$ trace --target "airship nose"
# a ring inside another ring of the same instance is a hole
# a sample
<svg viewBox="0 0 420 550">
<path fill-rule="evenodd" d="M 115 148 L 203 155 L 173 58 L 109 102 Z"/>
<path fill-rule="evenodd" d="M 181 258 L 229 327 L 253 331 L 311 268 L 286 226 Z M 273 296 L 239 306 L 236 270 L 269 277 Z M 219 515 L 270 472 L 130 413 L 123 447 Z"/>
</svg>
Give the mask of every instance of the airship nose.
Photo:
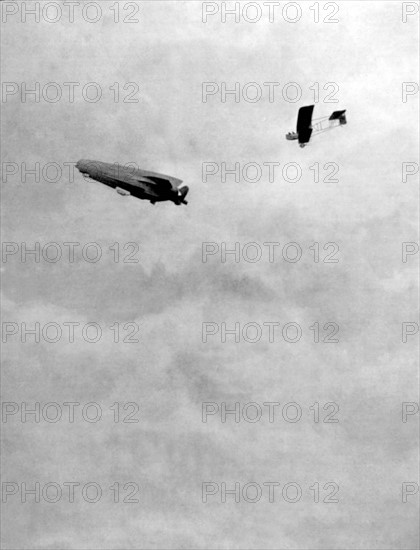
<svg viewBox="0 0 420 550">
<path fill-rule="evenodd" d="M 89 170 L 88 169 L 89 161 L 82 159 L 83 160 L 79 160 L 76 164 L 76 168 L 82 173 L 88 173 Z"/>
<path fill-rule="evenodd" d="M 86 159 L 81 159 L 76 163 L 76 167 L 82 174 L 86 174 L 91 177 L 94 178 L 102 174 L 103 170 L 103 166 L 101 162 L 97 161 L 94 161 Z"/>
</svg>

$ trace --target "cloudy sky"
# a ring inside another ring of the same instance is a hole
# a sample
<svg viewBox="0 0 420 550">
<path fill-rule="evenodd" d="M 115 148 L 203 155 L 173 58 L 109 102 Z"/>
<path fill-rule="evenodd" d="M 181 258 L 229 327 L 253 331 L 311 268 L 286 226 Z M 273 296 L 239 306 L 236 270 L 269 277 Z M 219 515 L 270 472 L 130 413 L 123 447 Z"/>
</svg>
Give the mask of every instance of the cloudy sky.
<svg viewBox="0 0 420 550">
<path fill-rule="evenodd" d="M 403 83 L 418 83 L 418 15 L 403 21 L 401 1 L 339 2 L 338 11 L 320 1 L 318 24 L 312 2 L 300 2 L 300 20 L 280 2 L 270 23 L 267 6 L 253 25 L 253 6 L 236 23 L 232 15 L 222 22 L 222 4 L 190 1 L 119 2 L 119 23 L 114 2 L 102 1 L 96 24 L 83 19 L 82 5 L 75 6 L 73 23 L 63 5 L 59 22 L 52 7 L 35 22 L 20 3 L 2 2 L 2 77 L 3 83 L 2 157 L 3 239 L 14 253 L 3 258 L 3 321 L 12 333 L 3 345 L 2 398 L 16 414 L 3 415 L 3 481 L 13 493 L 3 505 L 3 547 L 13 549 L 193 549 L 415 549 L 418 545 L 416 495 L 402 502 L 402 483 L 417 481 L 418 419 L 401 420 L 402 402 L 418 402 L 416 350 L 419 336 L 402 337 L 402 323 L 416 321 L 418 257 L 411 255 L 402 263 L 402 242 L 418 242 L 418 192 L 415 175 L 402 179 L 402 163 L 418 163 L 418 95 L 402 96 Z M 190 187 L 188 207 L 142 202 L 85 179 L 67 166 L 81 158 L 127 163 L 178 177 Z M 348 126 L 316 136 L 305 150 L 283 138 L 294 127 L 298 108 L 315 102 L 315 117 L 347 108 Z M 72 504 L 64 491 L 60 502 L 22 500 L 21 483 L 36 484 L 79 482 Z M 256 402 L 264 413 L 258 422 L 221 420 L 222 401 L 229 408 Z M 64 415 L 58 422 L 21 420 L 22 402 L 31 408 L 57 402 Z M 262 247 L 260 262 L 221 260 L 222 242 L 230 249 L 252 242 Z M 264 330 L 258 343 L 221 336 L 222 325 L 256 323 Z M 221 178 L 221 166 L 261 165 L 262 175 L 258 182 Z M 55 323 L 64 330 L 61 340 L 22 338 L 22 322 L 29 328 Z M 262 99 L 254 102 L 228 95 L 223 103 L 220 90 L 253 82 L 262 89 Z M 229 495 L 222 502 L 222 482 L 229 489 L 252 482 L 263 489 L 259 503 Z M 23 263 L 21 251 L 55 242 L 64 254 L 56 263 L 29 255 Z M 86 502 L 80 488 L 95 481 L 104 491 L 97 503 Z M 283 260 L 281 250 L 289 242 L 298 243 L 303 257 L 294 263 Z M 84 244 L 95 242 L 103 253 L 98 263 L 88 262 L 81 253 Z M 96 343 L 84 341 L 81 330 L 89 323 L 100 325 L 103 334 Z M 104 412 L 99 422 L 87 422 L 80 411 L 94 401 Z M 285 420 L 280 411 L 289 402 L 297 403 L 303 415 L 296 423 Z M 288 483 L 298 484 L 303 494 L 297 503 L 286 502 L 281 489 Z M 294 344 L 282 338 L 282 326 L 296 322 L 303 333 Z M 94 81 L 103 93 L 96 103 L 87 101 L 81 90 Z M 290 81 L 298 85 L 301 95 L 297 102 L 285 100 L 281 92 Z M 297 182 L 283 176 L 283 167 L 297 162 L 302 175 Z M 326 322 L 338 324 L 337 343 L 324 343 Z M 122 503 L 129 482 L 138 484 L 137 503 Z M 327 402 L 338 404 L 337 423 L 324 423 Z M 137 263 L 126 263 L 125 243 L 138 243 Z M 336 243 L 338 263 L 325 263 L 325 243 Z M 137 423 L 121 422 L 132 409 L 122 409 L 129 401 L 138 404 Z M 136 344 L 121 341 L 129 332 L 127 322 L 140 326 Z M 201 421 L 204 402 L 216 403 L 220 412 Z M 329 482 L 339 485 L 338 503 L 326 503 Z M 203 182 L 202 163 L 216 163 L 220 170 Z M 54 85 L 45 100 L 45 84 L 61 85 L 62 99 L 53 103 Z M 211 82 L 219 91 L 202 101 L 202 82 Z M 72 424 L 66 418 L 65 402 L 79 402 Z M 138 84 L 137 102 L 123 102 L 134 87 L 123 89 L 128 82 Z M 213 243 L 218 252 L 202 261 L 203 243 Z M 23 176 L 22 163 L 30 170 L 39 162 L 40 178 Z M 203 323 L 212 323 L 217 333 L 202 340 Z M 215 493 L 202 502 L 202 483 L 211 483 Z M 271 423 L 264 402 L 280 402 Z M 334 182 L 326 180 L 328 162 L 339 168 Z M 80 243 L 70 263 L 65 242 Z M 265 242 L 280 243 L 270 263 Z M 21 92 L 39 85 L 39 102 Z M 274 502 L 269 502 L 268 482 L 278 482 Z M 117 504 L 109 487 L 118 482 L 122 496 Z M 268 339 L 268 322 L 277 322 L 274 343 Z M 70 343 L 65 323 L 79 323 Z M 277 163 L 274 181 L 269 181 L 267 163 Z M 78 83 L 71 103 L 66 82 Z M 120 243 L 120 262 L 114 262 L 113 243 Z M 320 403 L 320 422 L 314 422 L 313 403 Z M 272 102 L 264 82 L 276 82 Z M 121 419 L 115 423 L 113 404 L 120 403 Z M 320 483 L 320 502 L 314 502 L 314 483 Z M 313 243 L 319 243 L 320 261 L 314 262 Z M 58 164 L 63 174 L 55 179 L 51 162 Z M 313 325 L 320 325 L 320 342 L 315 343 Z M 203 22 L 202 11 L 218 11 Z M 120 327 L 120 342 L 114 341 L 115 325 Z M 93 20 L 95 5 L 83 13 Z M 327 103 L 332 89 L 337 103 Z M 116 82 L 121 96 L 115 102 Z M 313 175 L 318 162 L 319 182 Z"/>
</svg>

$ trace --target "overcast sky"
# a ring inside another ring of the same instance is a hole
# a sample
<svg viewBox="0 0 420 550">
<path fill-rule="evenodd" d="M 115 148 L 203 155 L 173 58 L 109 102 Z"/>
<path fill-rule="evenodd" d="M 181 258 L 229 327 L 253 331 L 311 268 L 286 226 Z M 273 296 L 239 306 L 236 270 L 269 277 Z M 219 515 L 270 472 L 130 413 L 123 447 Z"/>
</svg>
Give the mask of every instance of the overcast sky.
<svg viewBox="0 0 420 550">
<path fill-rule="evenodd" d="M 294 24 L 283 19 L 281 2 L 270 23 L 266 7 L 258 23 L 221 21 L 221 8 L 203 24 L 201 2 L 139 2 L 138 23 L 123 23 L 135 3 L 120 1 L 120 22 L 116 24 L 111 2 L 100 2 L 102 14 L 96 24 L 85 21 L 76 5 L 73 24 L 65 11 L 56 24 L 12 13 L 2 24 L 2 80 L 18 93 L 3 96 L 2 163 L 16 163 L 16 173 L 2 178 L 3 241 L 18 243 L 19 251 L 3 261 L 3 321 L 18 323 L 19 331 L 3 344 L 3 402 L 81 403 L 75 422 L 20 422 L 20 411 L 3 422 L 3 481 L 32 483 L 98 482 L 105 493 L 97 504 L 77 501 L 22 503 L 18 493 L 4 503 L 3 548 L 147 549 L 152 548 L 412 549 L 418 547 L 416 496 L 402 504 L 401 485 L 417 480 L 418 443 L 415 418 L 401 423 L 401 402 L 418 402 L 415 335 L 402 342 L 402 323 L 417 319 L 416 256 L 402 263 L 402 242 L 418 242 L 418 192 L 415 175 L 402 180 L 402 163 L 418 163 L 418 94 L 402 98 L 403 82 L 418 82 L 418 16 L 409 16 L 403 24 L 401 2 L 340 2 L 335 24 L 321 22 L 332 10 L 319 3 L 320 23 L 314 23 L 313 2 L 301 2 L 301 18 Z M 124 196 L 65 168 L 81 158 L 126 163 L 181 178 L 189 187 L 188 206 L 147 202 Z M 298 107 L 314 103 L 314 82 L 321 90 L 313 116 L 329 115 L 334 109 L 347 109 L 348 125 L 314 137 L 304 150 L 283 135 L 295 129 Z M 99 323 L 104 333 L 97 343 L 84 342 L 78 328 L 74 341 L 21 341 L 21 322 L 33 327 L 35 323 Z M 269 342 L 266 329 L 258 343 L 221 341 L 220 331 L 202 342 L 202 323 L 235 324 L 279 322 L 274 343 Z M 265 411 L 259 423 L 222 421 L 219 413 L 202 422 L 202 403 L 259 403 Z M 202 503 L 202 483 L 257 483 L 265 489 L 259 503 L 221 501 L 220 491 Z M 23 242 L 55 243 L 78 242 L 73 264 L 65 256 L 57 263 L 19 259 Z M 229 245 L 257 242 L 264 254 L 259 262 L 221 262 L 220 252 L 201 261 L 204 242 Z M 217 174 L 202 181 L 202 165 L 209 163 L 260 163 L 261 180 L 255 183 Z M 220 91 L 202 101 L 202 82 L 213 82 L 218 88 L 257 82 L 263 93 L 260 102 L 221 100 Z M 36 84 L 60 83 L 64 94 L 59 102 L 21 100 L 22 82 L 30 89 Z M 299 403 L 303 418 L 295 423 L 285 421 L 278 411 L 272 424 L 263 402 Z M 118 481 L 139 483 L 138 504 L 113 503 L 109 486 Z M 115 263 L 109 247 L 116 243 L 139 243 L 138 263 Z M 137 402 L 139 423 L 113 423 L 112 403 Z M 314 343 L 313 324 L 331 322 L 339 325 L 338 344 Z M 138 323 L 139 343 L 114 343 L 111 324 Z M 79 411 L 88 401 L 100 404 L 105 414 L 98 423 L 84 422 Z M 303 488 L 301 501 L 289 504 L 280 496 L 283 485 L 293 482 Z M 93 241 L 102 247 L 102 258 L 95 264 L 82 259 L 81 248 Z M 291 321 L 302 327 L 302 338 L 293 344 L 282 339 L 281 328 Z M 87 102 L 80 91 L 89 81 L 99 83 L 103 97 L 96 103 Z M 282 260 L 283 245 L 298 242 L 303 256 L 296 264 Z M 64 172 L 55 184 L 44 180 L 41 168 L 57 162 Z M 298 182 L 286 181 L 281 172 L 286 163 L 299 163 L 302 174 Z M 281 90 L 290 82 L 298 83 L 302 95 L 298 102 L 285 101 Z M 324 403 L 339 404 L 338 423 L 322 423 Z M 339 503 L 323 503 L 327 481 L 339 484 Z M 125 83 L 138 83 L 137 103 L 123 103 Z M 324 243 L 336 242 L 338 263 L 324 263 Z M 21 165 L 41 164 L 40 182 L 29 174 L 23 183 Z M 337 182 L 324 182 L 326 162 L 338 165 Z M 275 502 L 269 503 L 266 482 L 280 482 Z M 335 83 L 337 103 L 325 103 L 327 83 Z M 70 104 L 64 82 L 77 82 L 74 102 Z M 266 242 L 278 242 L 274 262 L 269 262 Z M 319 402 L 322 422 L 314 423 L 310 405 Z M 316 504 L 310 486 L 319 482 L 322 501 Z M 320 242 L 320 262 L 316 263 L 309 247 Z M 280 163 L 270 183 L 267 163 Z M 273 102 L 263 82 L 275 82 Z M 120 85 L 120 102 L 114 102 L 113 83 Z M 314 163 L 320 163 L 320 182 L 314 182 Z"/>
</svg>

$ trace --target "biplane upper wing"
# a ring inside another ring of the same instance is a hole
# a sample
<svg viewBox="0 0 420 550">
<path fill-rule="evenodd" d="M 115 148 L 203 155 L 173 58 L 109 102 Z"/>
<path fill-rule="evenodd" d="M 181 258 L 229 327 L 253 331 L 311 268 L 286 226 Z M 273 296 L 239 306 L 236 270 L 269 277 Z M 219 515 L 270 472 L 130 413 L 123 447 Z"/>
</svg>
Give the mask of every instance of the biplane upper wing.
<svg viewBox="0 0 420 550">
<path fill-rule="evenodd" d="M 298 139 L 300 144 L 309 142 L 312 132 L 311 124 L 312 122 L 312 116 L 314 108 L 314 104 L 309 106 L 301 107 L 298 112 L 297 127 Z"/>
</svg>

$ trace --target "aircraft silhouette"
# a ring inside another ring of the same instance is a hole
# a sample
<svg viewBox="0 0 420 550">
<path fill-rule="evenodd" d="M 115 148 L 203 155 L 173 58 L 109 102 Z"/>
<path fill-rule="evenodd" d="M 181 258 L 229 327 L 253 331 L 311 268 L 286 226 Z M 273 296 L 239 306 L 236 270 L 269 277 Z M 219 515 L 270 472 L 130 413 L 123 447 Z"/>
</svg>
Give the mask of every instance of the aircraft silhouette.
<svg viewBox="0 0 420 550">
<path fill-rule="evenodd" d="M 297 126 L 296 132 L 289 132 L 286 136 L 286 140 L 298 140 L 300 147 L 305 147 L 307 143 L 309 143 L 312 134 L 315 135 L 332 129 L 347 124 L 346 115 L 345 117 L 346 110 L 334 111 L 330 116 L 326 116 L 315 119 L 312 118 L 314 108 L 314 104 L 309 106 L 305 106 L 300 108 L 298 113 Z"/>
<path fill-rule="evenodd" d="M 82 173 L 84 177 L 93 179 L 115 189 L 120 195 L 127 196 L 131 195 L 140 199 L 148 200 L 153 204 L 164 201 L 172 201 L 177 205 L 188 204 L 185 198 L 189 190 L 188 186 L 182 185 L 182 180 L 162 174 L 122 165 L 82 159 L 76 163 L 76 168 Z"/>
</svg>

